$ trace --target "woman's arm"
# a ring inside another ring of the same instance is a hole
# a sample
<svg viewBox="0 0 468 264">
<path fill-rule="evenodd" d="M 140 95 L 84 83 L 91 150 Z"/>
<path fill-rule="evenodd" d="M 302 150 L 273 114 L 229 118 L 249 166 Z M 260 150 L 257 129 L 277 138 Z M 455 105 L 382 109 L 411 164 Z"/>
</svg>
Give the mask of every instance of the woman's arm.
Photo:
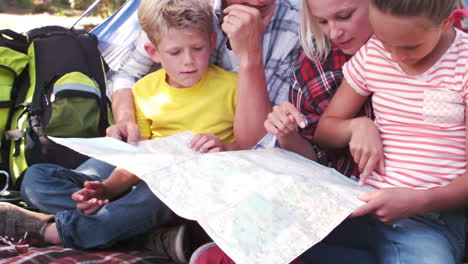
<svg viewBox="0 0 468 264">
<path fill-rule="evenodd" d="M 267 119 L 264 123 L 265 129 L 271 134 L 275 135 L 277 138 L 281 148 L 297 153 L 311 160 L 316 160 L 316 154 L 311 143 L 305 138 L 300 135 L 297 131 L 298 126 L 302 128 L 306 126 L 305 119 L 302 113 L 290 102 L 285 102 L 280 105 L 273 107 L 273 111 L 269 114 Z"/>
</svg>

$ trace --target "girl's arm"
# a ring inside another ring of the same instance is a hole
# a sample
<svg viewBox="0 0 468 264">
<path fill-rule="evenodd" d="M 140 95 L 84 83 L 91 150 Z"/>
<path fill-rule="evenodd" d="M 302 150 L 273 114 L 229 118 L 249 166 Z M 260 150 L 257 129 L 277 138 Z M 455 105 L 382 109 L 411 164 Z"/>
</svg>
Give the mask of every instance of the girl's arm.
<svg viewBox="0 0 468 264">
<path fill-rule="evenodd" d="M 464 175 L 456 179 L 446 186 L 424 190 L 413 189 L 400 187 L 394 188 L 384 188 L 377 191 L 359 196 L 358 198 L 367 203 L 351 213 L 351 217 L 363 216 L 369 214 L 377 218 L 381 221 L 387 223 L 392 223 L 402 219 L 416 215 L 463 207 L 468 204 L 468 171 Z M 465 120 L 468 115 L 468 107 L 465 111 Z M 467 139 L 465 139 L 465 145 L 467 145 Z M 468 124 L 465 128 L 468 129 Z"/>
<path fill-rule="evenodd" d="M 357 163 L 361 172 L 360 179 L 360 184 L 363 184 L 365 180 L 375 168 L 384 174 L 384 163 L 383 148 L 379 132 L 372 120 L 366 117 L 362 117 L 354 118 L 358 113 L 368 97 L 358 94 L 344 79 L 337 92 L 319 121 L 315 134 L 314 139 L 322 148 L 342 148 L 348 146 L 355 162 Z"/>
<path fill-rule="evenodd" d="M 353 132 L 353 128 L 356 124 L 355 117 L 361 108 L 367 98 L 355 92 L 345 79 L 344 79 L 341 84 L 326 110 L 320 119 L 314 137 L 315 141 L 321 146 L 325 148 L 340 148 L 347 147 L 350 142 Z"/>
</svg>

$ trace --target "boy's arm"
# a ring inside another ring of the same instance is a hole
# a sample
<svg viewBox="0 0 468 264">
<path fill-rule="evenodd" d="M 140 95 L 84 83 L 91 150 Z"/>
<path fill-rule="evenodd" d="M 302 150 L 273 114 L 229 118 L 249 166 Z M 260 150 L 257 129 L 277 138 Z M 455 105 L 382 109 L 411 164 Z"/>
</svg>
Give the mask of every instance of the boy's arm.
<svg viewBox="0 0 468 264">
<path fill-rule="evenodd" d="M 97 181 L 85 181 L 82 189 L 73 193 L 71 197 L 76 203 L 76 208 L 86 214 L 93 214 L 109 203 L 109 200 L 119 196 L 139 181 L 139 178 L 125 170 L 120 168 L 114 170 L 109 178 L 103 182 Z"/>
<path fill-rule="evenodd" d="M 132 186 L 138 183 L 141 180 L 137 176 L 122 168 L 116 168 L 109 177 L 104 182 L 103 180 L 103 185 L 105 192 L 106 199 L 112 199 L 119 196 L 126 191 Z"/>
</svg>

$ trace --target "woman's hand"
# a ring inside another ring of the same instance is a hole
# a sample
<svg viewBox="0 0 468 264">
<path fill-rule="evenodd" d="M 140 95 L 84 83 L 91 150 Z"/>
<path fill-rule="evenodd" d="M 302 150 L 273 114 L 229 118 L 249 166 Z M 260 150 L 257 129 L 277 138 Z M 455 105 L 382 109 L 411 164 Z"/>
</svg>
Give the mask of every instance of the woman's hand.
<svg viewBox="0 0 468 264">
<path fill-rule="evenodd" d="M 381 174 L 385 174 L 383 147 L 379 132 L 372 120 L 366 117 L 352 119 L 350 126 L 352 132 L 349 144 L 350 151 L 356 164 L 358 164 L 361 174 L 359 183 L 362 185 L 373 170 L 377 169 Z"/>
<path fill-rule="evenodd" d="M 290 102 L 286 101 L 279 105 L 273 107 L 273 111 L 268 115 L 268 119 L 264 123 L 265 128 L 267 132 L 276 136 L 279 137 L 287 135 L 296 130 L 298 126 L 302 128 L 306 127 L 306 122 L 304 117 Z"/>
<path fill-rule="evenodd" d="M 189 145 L 190 148 L 196 151 L 198 151 L 202 153 L 208 153 L 224 151 L 224 147 L 221 141 L 217 136 L 212 133 L 202 133 L 194 136 Z"/>
</svg>

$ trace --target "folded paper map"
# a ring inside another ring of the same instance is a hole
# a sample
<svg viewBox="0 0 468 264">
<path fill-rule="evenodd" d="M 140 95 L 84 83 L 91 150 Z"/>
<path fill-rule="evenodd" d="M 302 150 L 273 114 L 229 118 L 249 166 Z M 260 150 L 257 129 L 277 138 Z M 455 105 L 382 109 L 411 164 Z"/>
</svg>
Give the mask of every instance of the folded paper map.
<svg viewBox="0 0 468 264">
<path fill-rule="evenodd" d="M 135 174 L 147 183 L 153 193 L 181 217 L 198 221 L 218 246 L 237 263 L 258 263 L 281 264 L 288 263 L 326 236 L 354 210 L 364 203 L 355 198 L 362 193 L 372 191 L 371 187 L 359 187 L 356 182 L 342 175 L 335 170 L 318 164 L 286 150 L 276 149 L 237 151 L 204 154 L 191 150 L 188 145 L 193 135 L 190 131 L 161 139 L 141 141 L 136 147 L 109 137 L 88 139 L 68 138 L 50 138 L 56 142 L 89 156 L 126 169 Z"/>
</svg>

